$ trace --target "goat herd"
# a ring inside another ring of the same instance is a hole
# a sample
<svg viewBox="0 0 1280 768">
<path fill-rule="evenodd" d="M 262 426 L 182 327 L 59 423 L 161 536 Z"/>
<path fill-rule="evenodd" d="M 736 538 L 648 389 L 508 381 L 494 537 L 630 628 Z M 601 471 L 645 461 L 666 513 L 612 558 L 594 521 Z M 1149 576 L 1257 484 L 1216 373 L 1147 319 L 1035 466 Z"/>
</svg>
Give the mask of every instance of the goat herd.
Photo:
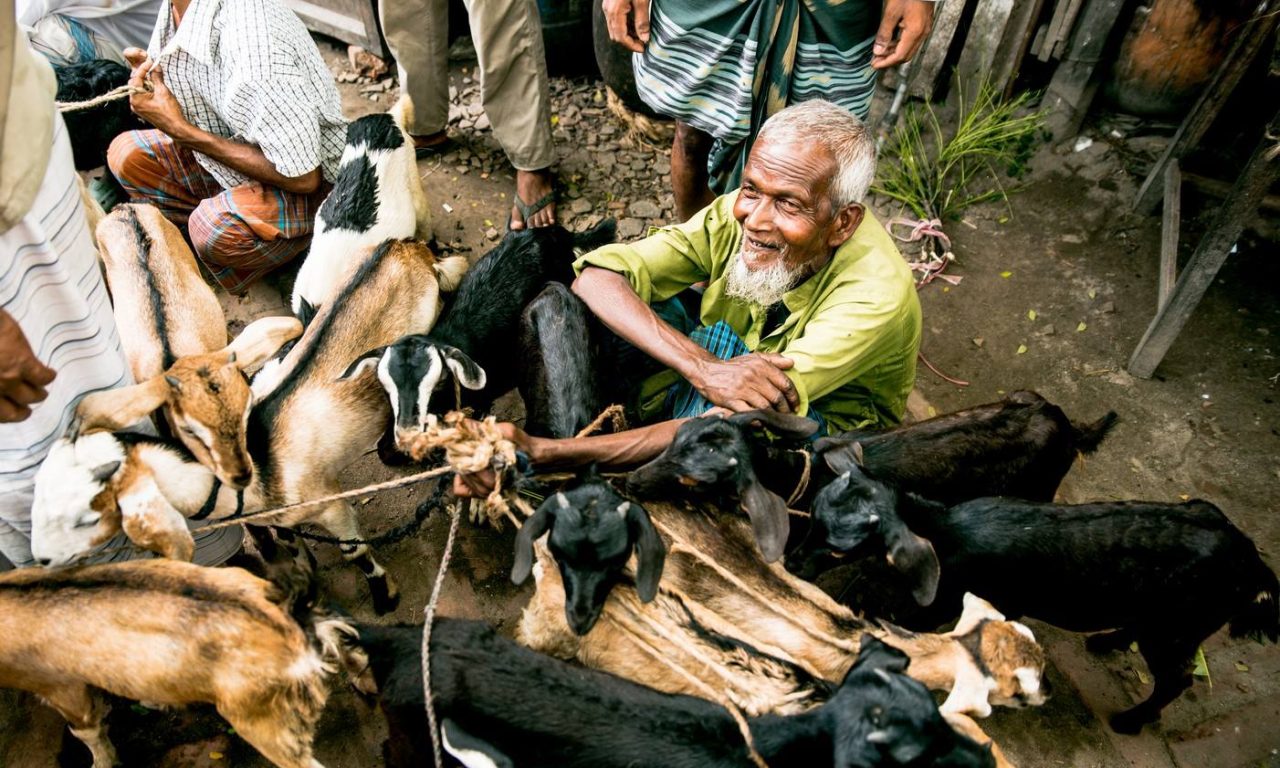
<svg viewBox="0 0 1280 768">
<path fill-rule="evenodd" d="M 345 469 L 372 446 L 391 464 L 435 414 L 461 404 L 483 413 L 505 390 L 521 389 L 533 434 L 572 436 L 611 399 L 592 353 L 598 331 L 567 288 L 573 251 L 613 239 L 611 224 L 574 236 L 559 227 L 511 234 L 469 270 L 461 257 L 437 258 L 422 240 L 431 230 L 405 133 L 406 104 L 352 123 L 338 183 L 320 212 L 314 245 L 298 276 L 292 317 L 260 318 L 228 343 L 225 317 L 178 231 L 149 206 L 122 205 L 96 228 L 127 355 L 138 385 L 88 396 L 37 475 L 31 545 L 41 567 L 0 575 L 0 685 L 35 692 L 64 716 L 100 768 L 116 763 L 104 726 L 107 694 L 163 705 L 211 702 L 242 738 L 278 767 L 313 768 L 312 738 L 337 666 L 358 690 L 378 696 L 389 726 L 388 765 L 423 765 L 436 742 L 466 766 L 990 766 L 1010 763 L 970 718 L 1045 701 L 1044 655 L 1022 615 L 1091 635 L 1087 645 L 1099 652 L 1138 644 L 1156 683 L 1150 698 L 1110 719 L 1115 731 L 1135 733 L 1189 686 L 1192 657 L 1203 640 L 1229 622 L 1232 634 L 1278 638 L 1277 580 L 1246 536 L 1209 502 L 1053 504 L 1053 496 L 1078 453 L 1095 450 L 1117 417 L 1079 425 L 1033 392 L 886 432 L 849 433 L 813 441 L 814 422 L 769 411 L 689 420 L 662 455 L 618 481 L 587 471 L 564 487 L 542 487 L 543 502 L 516 534 L 511 578 L 537 584 L 512 642 L 481 622 L 437 618 L 429 642 L 431 697 L 440 728 L 426 728 L 420 626 L 360 623 L 317 603 L 311 555 L 288 527 L 311 521 L 329 530 L 366 576 L 379 614 L 395 608 L 399 590 L 364 542 L 355 511 L 345 500 L 270 517 L 273 529 L 246 526 L 251 551 L 232 567 L 199 567 L 199 525 L 230 526 L 244 514 L 337 494 Z M 848 564 L 876 575 L 872 589 L 842 605 L 805 579 Z M 76 561 L 126 546 L 150 550 L 160 558 L 89 566 Z M 165 438 L 127 430 L 159 409 Z M 949 691 L 940 707 L 929 691 Z"/>
</svg>

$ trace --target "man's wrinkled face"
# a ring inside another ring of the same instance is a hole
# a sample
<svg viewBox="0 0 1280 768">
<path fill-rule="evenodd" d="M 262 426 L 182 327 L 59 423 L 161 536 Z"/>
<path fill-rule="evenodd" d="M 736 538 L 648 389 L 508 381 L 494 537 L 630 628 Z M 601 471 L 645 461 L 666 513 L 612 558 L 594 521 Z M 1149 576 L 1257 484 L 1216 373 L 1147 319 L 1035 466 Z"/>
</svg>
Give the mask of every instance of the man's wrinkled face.
<svg viewBox="0 0 1280 768">
<path fill-rule="evenodd" d="M 850 236 L 862 217 L 862 206 L 850 205 L 839 211 L 834 209 L 828 193 L 836 168 L 835 161 L 825 148 L 815 145 L 799 145 L 765 139 L 756 142 L 745 166 L 741 188 L 734 206 L 734 216 L 744 228 L 737 279 L 772 271 L 778 283 L 784 274 L 791 277 L 791 287 L 826 264 L 834 250 Z"/>
</svg>

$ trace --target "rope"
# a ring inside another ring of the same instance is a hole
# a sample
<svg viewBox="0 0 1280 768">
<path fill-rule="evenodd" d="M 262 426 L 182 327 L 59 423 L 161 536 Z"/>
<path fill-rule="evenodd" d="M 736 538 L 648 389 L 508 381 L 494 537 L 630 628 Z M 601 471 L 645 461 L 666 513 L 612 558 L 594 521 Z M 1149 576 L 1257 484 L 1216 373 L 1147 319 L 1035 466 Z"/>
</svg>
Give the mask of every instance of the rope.
<svg viewBox="0 0 1280 768">
<path fill-rule="evenodd" d="M 450 527 L 431 594 L 424 610 L 424 621 L 421 654 L 425 705 L 428 722 L 431 730 L 434 762 L 436 768 L 444 768 L 440 744 L 442 736 L 437 723 L 430 678 L 430 639 L 436 610 L 445 576 L 449 565 L 461 516 L 457 502 L 450 509 Z"/>
<path fill-rule="evenodd" d="M 810 453 L 803 449 L 791 449 L 790 452 L 794 453 L 798 453 L 804 458 L 802 474 L 795 488 L 786 501 L 788 509 L 801 498 L 807 490 L 811 476 L 811 468 L 812 462 Z"/>
<path fill-rule="evenodd" d="M 674 662 L 647 642 L 633 629 L 622 621 L 617 621 L 618 626 L 628 635 L 630 640 L 645 653 L 682 677 L 706 698 L 723 706 L 735 722 L 743 738 L 750 760 L 759 768 L 770 768 L 756 749 L 749 725 L 739 707 L 731 700 L 728 690 L 720 693 L 688 671 Z M 681 639 L 670 637 L 646 617 L 646 621 L 650 627 L 669 640 L 680 646 L 685 645 Z M 693 649 L 681 648 L 695 658 L 699 656 Z M 707 664 L 715 672 L 719 672 L 715 664 Z"/>
<path fill-rule="evenodd" d="M 894 218 L 889 221 L 887 228 L 891 235 L 900 242 L 917 242 L 927 237 L 936 239 L 943 249 L 940 255 L 931 243 L 921 250 L 922 255 L 928 256 L 927 260 L 908 262 L 908 266 L 914 271 L 923 273 L 917 282 L 917 288 L 921 288 L 937 278 L 956 286 L 963 277 L 941 274 L 955 258 L 951 248 L 951 241 L 942 229 L 942 222 L 937 218 L 916 220 L 908 218 Z M 911 227 L 910 234 L 904 237 L 896 233 L 895 227 Z"/>
<path fill-rule="evenodd" d="M 582 438 L 590 435 L 600 429 L 606 419 L 611 419 L 615 432 L 626 430 L 626 423 L 623 406 L 617 404 L 613 404 L 604 409 L 593 421 L 577 433 L 574 439 Z"/>
<path fill-rule="evenodd" d="M 970 382 L 957 379 L 949 376 L 943 373 L 930 362 L 924 355 L 922 351 L 918 351 L 918 359 L 936 375 L 948 382 L 958 386 L 969 386 Z"/>
<path fill-rule="evenodd" d="M 68 102 L 55 102 L 59 112 L 63 113 L 86 110 L 111 102 L 130 97 L 135 94 L 149 93 L 150 89 L 125 85 L 113 89 L 101 95 L 84 101 Z"/>
</svg>

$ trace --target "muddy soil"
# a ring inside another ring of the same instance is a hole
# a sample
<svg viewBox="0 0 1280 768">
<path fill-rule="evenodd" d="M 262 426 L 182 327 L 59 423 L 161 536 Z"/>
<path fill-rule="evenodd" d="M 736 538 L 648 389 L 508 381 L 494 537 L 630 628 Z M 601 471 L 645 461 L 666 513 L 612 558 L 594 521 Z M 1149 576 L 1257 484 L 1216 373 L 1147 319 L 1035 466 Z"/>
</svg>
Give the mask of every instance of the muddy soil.
<svg viewBox="0 0 1280 768">
<path fill-rule="evenodd" d="M 930 411 L 939 413 L 994 400 L 1016 389 L 1035 389 L 1079 420 L 1116 410 L 1123 420 L 1097 454 L 1076 465 L 1063 488 L 1064 500 L 1205 498 L 1217 504 L 1254 539 L 1272 566 L 1280 566 L 1280 386 L 1280 271 L 1275 245 L 1248 231 L 1152 380 L 1134 379 L 1124 365 L 1155 310 L 1160 217 L 1133 214 L 1128 209 L 1138 181 L 1124 169 L 1133 149 L 1099 139 L 1085 152 L 1039 150 L 1024 188 L 1009 203 L 973 209 L 949 227 L 959 260 L 948 271 L 964 279 L 953 287 L 937 281 L 922 290 L 925 320 L 924 354 L 937 370 L 969 384 L 957 387 L 921 365 L 917 383 Z M 1166 710 L 1162 725 L 1133 738 L 1111 734 L 1104 718 L 1150 694 L 1150 677 L 1136 652 L 1090 657 L 1078 636 L 1030 622 L 1048 650 L 1055 696 L 1039 710 L 998 711 L 983 724 L 1020 766 L 1177 768 L 1280 766 L 1280 651 L 1217 634 L 1204 645 L 1209 673 Z M 626 240 L 670 219 L 669 152 L 634 138 L 608 114 L 599 82 L 555 80 L 554 90 L 562 220 L 577 230 L 614 215 Z M 454 62 L 451 130 L 459 145 L 447 154 L 419 163 L 441 241 L 475 258 L 492 246 L 507 221 L 514 180 L 476 101 L 471 63 Z M 208 707 L 156 712 L 119 701 L 109 723 L 125 764 L 143 766 L 265 766 Z M 403 589 L 403 601 L 392 617 L 374 617 L 362 578 L 327 545 L 316 546 L 328 598 L 362 620 L 418 622 L 429 593 L 448 526 L 445 514 L 433 514 L 416 535 L 378 549 L 379 556 Z M 508 581 L 512 533 L 464 524 L 440 605 L 441 614 L 487 619 L 510 633 L 530 592 Z M 0 766 L 87 766 L 87 753 L 67 735 L 61 719 L 29 697 L 0 691 Z M 330 768 L 378 765 L 385 729 L 375 708 L 337 680 L 317 736 L 317 758 Z M 223 297 L 232 326 L 282 311 L 292 274 L 286 269 L 241 297 Z M 415 486 L 361 501 L 367 534 L 377 534 L 408 518 L 431 489 Z M 1193 197 L 1184 201 L 1184 260 L 1217 201 Z M 340 85 L 348 117 L 384 109 L 395 99 L 394 88 L 369 101 L 357 83 Z M 351 488 L 398 474 L 369 455 L 352 467 L 345 481 Z M 511 396 L 498 409 L 508 417 L 520 416 L 519 398 Z M 879 200 L 874 207 L 884 221 L 899 211 Z M 326 49 L 336 73 L 344 57 Z"/>
</svg>

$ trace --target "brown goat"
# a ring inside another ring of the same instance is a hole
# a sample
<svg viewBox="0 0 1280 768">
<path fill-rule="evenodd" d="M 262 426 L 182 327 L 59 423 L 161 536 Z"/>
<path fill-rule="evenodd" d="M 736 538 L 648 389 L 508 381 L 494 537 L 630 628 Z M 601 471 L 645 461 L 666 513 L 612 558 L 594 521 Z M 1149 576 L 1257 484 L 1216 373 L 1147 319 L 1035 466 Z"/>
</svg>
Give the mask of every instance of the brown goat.
<svg viewBox="0 0 1280 768">
<path fill-rule="evenodd" d="M 117 762 L 103 722 L 109 706 L 97 691 L 165 705 L 212 703 L 243 739 L 280 768 L 321 768 L 312 756 L 312 737 L 328 693 L 323 679 L 329 670 L 298 624 L 277 604 L 283 596 L 272 584 L 237 568 L 210 569 L 165 559 L 55 570 L 26 569 L 0 575 L 0 686 L 35 692 L 67 719 L 73 734 L 91 749 L 95 768 L 107 768 Z"/>
<path fill-rule="evenodd" d="M 645 507 L 668 548 L 658 599 L 643 605 L 632 585 L 614 587 L 596 627 L 581 638 L 570 630 L 565 617 L 563 588 L 558 570 L 545 547 L 538 546 L 537 592 L 523 615 L 517 637 L 529 647 L 583 663 L 670 692 L 705 695 L 705 686 L 727 694 L 748 713 L 787 712 L 812 707 L 812 693 L 823 684 L 839 682 L 856 659 L 862 634 L 870 634 L 912 657 L 907 673 L 932 689 L 951 691 L 942 711 L 988 716 L 992 703 L 1016 706 L 1042 703 L 1044 656 L 1027 627 L 1007 621 L 986 602 L 970 595 L 964 615 L 954 630 L 946 634 L 912 633 L 890 625 L 861 619 L 814 586 L 759 558 L 750 527 L 742 520 L 704 508 L 680 509 L 661 502 Z M 660 659 L 671 660 L 685 672 L 671 670 Z"/>
</svg>

